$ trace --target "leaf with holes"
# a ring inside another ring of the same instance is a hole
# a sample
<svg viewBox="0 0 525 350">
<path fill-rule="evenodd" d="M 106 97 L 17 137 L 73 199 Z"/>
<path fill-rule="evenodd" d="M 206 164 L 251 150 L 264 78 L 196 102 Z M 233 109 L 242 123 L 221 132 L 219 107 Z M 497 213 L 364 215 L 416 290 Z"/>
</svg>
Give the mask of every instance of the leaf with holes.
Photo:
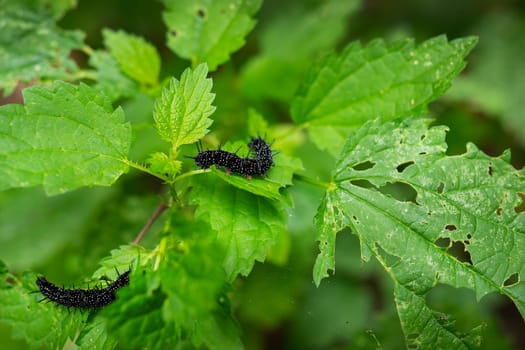
<svg viewBox="0 0 525 350">
<path fill-rule="evenodd" d="M 368 260 L 372 255 L 379 259 L 396 283 L 420 297 L 438 283 L 443 283 L 472 289 L 478 298 L 495 291 L 508 296 L 525 317 L 525 284 L 520 277 L 525 271 L 525 215 L 523 211 L 525 181 L 524 170 L 518 171 L 510 165 L 508 152 L 497 158 L 488 157 L 470 143 L 465 154 L 454 156 L 446 156 L 445 127 L 428 128 L 429 120 L 410 119 L 403 122 L 396 121 L 383 124 L 376 120 L 367 123 L 349 137 L 332 175 L 332 183 L 316 216 L 319 229 L 320 253 L 315 264 L 314 277 L 317 285 L 334 267 L 335 234 L 344 227 L 349 227 L 360 239 L 363 259 Z"/>
<path fill-rule="evenodd" d="M 167 36 L 167 44 L 169 48 L 183 58 L 191 59 L 193 66 L 206 61 L 212 71 L 216 69 L 218 65 L 227 61 L 230 55 L 244 45 L 244 39 L 254 26 L 256 21 L 252 17 L 258 10 L 261 4 L 261 0 L 242 0 L 238 1 L 222 0 L 205 1 L 201 0 L 163 0 L 166 10 L 163 15 L 164 21 L 169 29 Z"/>
<path fill-rule="evenodd" d="M 358 42 L 350 43 L 339 56 L 333 55 L 329 56 L 310 70 L 297 92 L 291 108 L 292 117 L 296 123 L 309 123 L 313 139 L 319 147 L 330 150 L 336 156 L 349 130 L 358 127 L 371 118 L 379 118 L 386 120 L 412 115 L 420 115 L 429 103 L 441 95 L 450 87 L 451 81 L 465 66 L 464 57 L 470 52 L 477 42 L 475 37 L 460 38 L 449 42 L 444 35 L 428 40 L 416 47 L 413 40 L 408 39 L 389 44 L 381 40 L 374 40 L 364 47 Z"/>
<path fill-rule="evenodd" d="M 42 185 L 49 195 L 70 191 L 82 186 L 108 186 L 115 182 L 119 176 L 128 170 L 126 161 L 131 141 L 131 129 L 129 123 L 125 122 L 122 108 L 114 109 L 106 96 L 86 85 L 75 86 L 59 81 L 48 87 L 34 87 L 23 90 L 25 105 L 7 105 L 0 107 L 0 190 L 16 187 L 26 187 Z"/>
</svg>

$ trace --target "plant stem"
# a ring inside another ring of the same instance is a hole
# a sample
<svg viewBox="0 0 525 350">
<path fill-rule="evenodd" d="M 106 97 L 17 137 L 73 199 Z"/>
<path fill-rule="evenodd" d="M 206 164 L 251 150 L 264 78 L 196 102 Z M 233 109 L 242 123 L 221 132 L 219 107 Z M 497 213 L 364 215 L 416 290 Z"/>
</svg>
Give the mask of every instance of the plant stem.
<svg viewBox="0 0 525 350">
<path fill-rule="evenodd" d="M 212 171 L 209 169 L 198 169 L 200 170 L 195 170 L 184 173 L 180 175 L 173 180 L 173 184 L 174 183 L 184 178 L 200 174 L 206 173 Z"/>
<path fill-rule="evenodd" d="M 161 202 L 152 216 L 145 225 L 142 229 L 137 236 L 134 241 L 135 244 L 138 244 L 144 236 L 145 234 L 153 224 L 158 218 L 168 207 L 164 202 Z"/>
<path fill-rule="evenodd" d="M 307 176 L 296 174 L 294 174 L 294 179 L 317 186 L 317 187 L 321 187 L 325 189 L 331 188 L 330 187 L 330 183 L 329 183 L 319 180 Z"/>
<path fill-rule="evenodd" d="M 149 169 L 128 159 L 124 159 L 123 162 L 131 167 L 151 175 L 158 178 L 167 183 L 170 182 L 169 178 L 161 174 L 155 173 L 153 172 Z"/>
</svg>

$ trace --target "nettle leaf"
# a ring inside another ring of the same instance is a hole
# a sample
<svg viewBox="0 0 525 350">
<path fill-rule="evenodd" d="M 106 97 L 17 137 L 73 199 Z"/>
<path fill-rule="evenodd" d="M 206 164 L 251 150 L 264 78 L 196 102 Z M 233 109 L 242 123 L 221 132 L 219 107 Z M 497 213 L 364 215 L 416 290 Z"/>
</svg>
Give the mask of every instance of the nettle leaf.
<svg viewBox="0 0 525 350">
<path fill-rule="evenodd" d="M 111 255 L 99 261 L 101 266 L 93 275 L 94 278 L 105 277 L 115 280 L 118 276 L 117 273 L 121 274 L 126 271 L 138 269 L 139 265 L 144 265 L 151 259 L 150 252 L 141 246 L 134 244 L 127 245 L 123 245 L 117 249 L 111 250 Z"/>
<path fill-rule="evenodd" d="M 183 58 L 191 59 L 193 66 L 206 61 L 212 71 L 229 59 L 230 55 L 244 45 L 245 37 L 256 24 L 252 17 L 258 10 L 261 4 L 261 0 L 242 0 L 234 2 L 225 0 L 214 0 L 210 1 L 198 0 L 163 0 L 166 10 L 162 16 L 169 30 L 167 34 L 167 44 L 170 49 Z"/>
<path fill-rule="evenodd" d="M 461 332 L 457 331 L 454 322 L 450 320 L 448 315 L 433 312 L 426 304 L 424 296 L 417 295 L 399 284 L 395 284 L 395 297 L 398 311 L 402 327 L 404 332 L 407 336 L 407 348 L 430 349 L 479 349 L 482 342 L 482 332 L 484 327 L 481 325 L 476 327 L 468 332 Z"/>
<path fill-rule="evenodd" d="M 0 87 L 5 95 L 10 95 L 19 82 L 28 83 L 36 80 L 51 81 L 58 79 L 72 79 L 79 70 L 77 66 L 70 56 L 71 50 L 80 49 L 83 45 L 84 34 L 79 31 L 68 31 L 60 29 L 55 25 L 53 13 L 42 10 L 44 6 L 34 6 L 27 1 L 1 1 L 0 6 Z"/>
<path fill-rule="evenodd" d="M 81 349 L 103 349 L 107 350 L 114 349 L 117 345 L 117 341 L 107 333 L 107 328 L 106 323 L 104 318 L 100 317 L 96 317 L 84 327 L 78 336 L 75 342 Z"/>
<path fill-rule="evenodd" d="M 155 85 L 158 84 L 158 80 L 161 64 L 159 55 L 155 47 L 140 37 L 125 32 L 121 30 L 117 31 L 113 31 L 105 28 L 103 32 L 105 46 L 109 49 L 111 55 L 116 61 L 124 73 L 133 79 L 143 84 Z"/>
<path fill-rule="evenodd" d="M 25 89 L 23 93 L 26 105 L 6 105 L 0 107 L 0 189 L 43 185 L 47 194 L 52 195 L 70 191 L 82 186 L 108 186 L 115 182 L 121 174 L 128 170 L 126 159 L 131 140 L 131 126 L 126 122 L 121 108 L 114 109 L 107 97 L 86 85 L 75 86 L 59 81 L 48 87 L 36 87 Z"/>
<path fill-rule="evenodd" d="M 255 261 L 263 261 L 271 247 L 276 243 L 276 239 L 286 228 L 286 212 L 280 203 L 235 188 L 216 178 L 206 177 L 199 177 L 193 184 L 193 202 L 198 205 L 195 217 L 210 223 L 211 227 L 218 233 L 218 241 L 225 247 L 226 253 L 222 261 L 228 280 L 233 280 L 239 273 L 245 276 L 249 274 Z"/>
<path fill-rule="evenodd" d="M 107 332 L 115 337 L 121 345 L 127 348 L 138 348 L 159 349 L 174 348 L 180 336 L 172 321 L 166 321 L 163 315 L 162 307 L 166 297 L 159 287 L 158 276 L 151 273 L 147 274 L 140 271 L 131 273 L 130 284 L 118 292 L 116 301 L 102 310 L 101 314 L 107 325 Z"/>
<path fill-rule="evenodd" d="M 202 225 L 193 225 L 193 229 L 200 230 L 192 233 L 192 239 L 174 240 L 169 244 L 170 250 L 159 270 L 163 291 L 167 297 L 162 309 L 165 319 L 174 321 L 178 333 L 182 330 L 182 334 L 188 337 L 196 347 L 200 347 L 203 342 L 210 349 L 229 349 L 229 345 L 234 349 L 242 348 L 239 337 L 239 331 L 230 314 L 228 298 L 224 293 L 225 285 L 225 273 L 219 262 L 224 253 L 217 243 L 215 235 L 203 231 Z M 184 232 L 177 237 L 185 237 Z"/>
<path fill-rule="evenodd" d="M 320 251 L 314 271 L 314 278 L 317 284 L 334 268 L 335 235 L 340 229 L 347 226 L 360 238 L 363 258 L 367 260 L 373 255 L 381 262 L 397 283 L 418 296 L 422 296 L 438 283 L 472 289 L 478 298 L 495 291 L 510 297 L 525 316 L 525 284 L 520 277 L 525 271 L 525 217 L 523 210 L 525 179 L 523 170 L 518 171 L 510 165 L 508 152 L 497 158 L 488 157 L 470 143 L 465 154 L 454 156 L 446 156 L 445 127 L 428 128 L 429 120 L 412 119 L 404 122 L 397 121 L 383 124 L 378 120 L 368 122 L 349 137 L 334 170 L 332 182 L 318 211 L 317 222 L 319 229 Z"/>
<path fill-rule="evenodd" d="M 408 115 L 420 115 L 429 103 L 441 95 L 450 87 L 451 81 L 465 66 L 464 57 L 470 52 L 477 42 L 477 38 L 469 37 L 448 41 L 444 35 L 428 40 L 416 47 L 413 40 L 408 39 L 388 44 L 381 40 L 374 40 L 364 47 L 358 42 L 350 43 L 340 55 L 331 55 L 312 68 L 297 92 L 291 108 L 292 118 L 296 123 L 307 124 L 314 129 L 318 127 L 323 128 L 323 132 L 316 133 L 314 140 L 321 148 L 328 149 L 334 156 L 340 151 L 343 138 L 336 136 L 342 132 L 344 136 L 352 128 L 358 127 L 371 118 L 379 118 L 389 120 Z M 328 128 L 336 129 L 330 133 L 326 133 Z"/>
<path fill-rule="evenodd" d="M 25 340 L 32 348 L 62 348 L 68 339 L 72 339 L 87 317 L 87 313 L 72 313 L 65 308 L 51 303 L 39 302 L 44 297 L 39 293 L 33 293 L 38 290 L 35 283 L 36 275 L 27 273 L 20 279 L 2 270 L 0 274 L 0 322 L 11 327 L 14 338 Z"/>
<path fill-rule="evenodd" d="M 208 127 L 212 124 L 212 120 L 208 118 L 216 109 L 212 104 L 216 94 L 211 93 L 212 81 L 210 78 L 206 78 L 208 71 L 206 64 L 202 64 L 193 70 L 189 68 L 184 71 L 181 77 L 180 81 L 174 78 L 170 82 L 169 86 L 163 89 L 161 97 L 156 101 L 154 109 L 154 119 L 159 135 L 165 140 L 172 144 L 174 150 L 184 144 L 189 144 L 197 141 L 209 132 Z"/>
</svg>

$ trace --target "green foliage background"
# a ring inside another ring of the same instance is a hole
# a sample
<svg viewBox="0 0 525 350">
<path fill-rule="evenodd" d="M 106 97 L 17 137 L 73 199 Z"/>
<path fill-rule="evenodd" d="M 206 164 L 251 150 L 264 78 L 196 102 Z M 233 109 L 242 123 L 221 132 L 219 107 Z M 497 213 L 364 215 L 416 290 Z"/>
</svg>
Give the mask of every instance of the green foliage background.
<svg viewBox="0 0 525 350">
<path fill-rule="evenodd" d="M 0 0 L 0 89 L 4 90 L 0 110 L 0 340 L 1 348 L 92 348 L 328 349 L 393 349 L 406 348 L 509 349 L 525 347 L 525 284 L 521 279 L 525 273 L 525 117 L 521 103 L 525 85 L 525 6 L 520 1 L 378 1 L 338 0 L 140 1 Z M 91 286 L 116 277 L 116 270 L 132 269 L 131 284 L 119 292 L 117 302 L 101 310 L 74 312 L 42 301 L 33 281 L 39 274 L 60 285 Z M 216 169 L 199 170 L 187 156 L 196 154 L 195 144 L 248 154 L 247 141 L 258 134 L 271 141 L 276 163 L 267 176 L 248 179 Z M 156 211 L 161 214 L 138 243 L 137 235 Z"/>
</svg>

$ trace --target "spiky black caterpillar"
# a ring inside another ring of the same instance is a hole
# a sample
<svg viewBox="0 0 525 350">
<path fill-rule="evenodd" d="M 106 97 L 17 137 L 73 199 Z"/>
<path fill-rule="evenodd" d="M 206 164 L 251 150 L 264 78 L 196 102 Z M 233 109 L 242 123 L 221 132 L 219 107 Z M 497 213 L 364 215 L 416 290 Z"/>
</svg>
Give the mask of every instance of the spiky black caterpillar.
<svg viewBox="0 0 525 350">
<path fill-rule="evenodd" d="M 41 292 L 45 297 L 47 299 L 63 306 L 82 309 L 94 309 L 103 307 L 111 303 L 115 300 L 117 290 L 129 284 L 130 269 L 122 274 L 119 274 L 116 280 L 104 288 L 84 289 L 67 289 L 59 287 L 48 281 L 45 277 L 41 276 L 37 277 L 36 283 Z"/>
<path fill-rule="evenodd" d="M 247 177 L 258 176 L 264 176 L 273 165 L 273 153 L 270 147 L 262 137 L 252 138 L 248 145 L 251 150 L 255 154 L 253 158 L 247 157 L 240 157 L 235 153 L 225 151 L 220 149 L 214 150 L 199 150 L 198 154 L 193 158 L 197 166 L 203 169 L 207 169 L 213 165 L 225 168 L 227 172 L 236 173 Z"/>
</svg>

